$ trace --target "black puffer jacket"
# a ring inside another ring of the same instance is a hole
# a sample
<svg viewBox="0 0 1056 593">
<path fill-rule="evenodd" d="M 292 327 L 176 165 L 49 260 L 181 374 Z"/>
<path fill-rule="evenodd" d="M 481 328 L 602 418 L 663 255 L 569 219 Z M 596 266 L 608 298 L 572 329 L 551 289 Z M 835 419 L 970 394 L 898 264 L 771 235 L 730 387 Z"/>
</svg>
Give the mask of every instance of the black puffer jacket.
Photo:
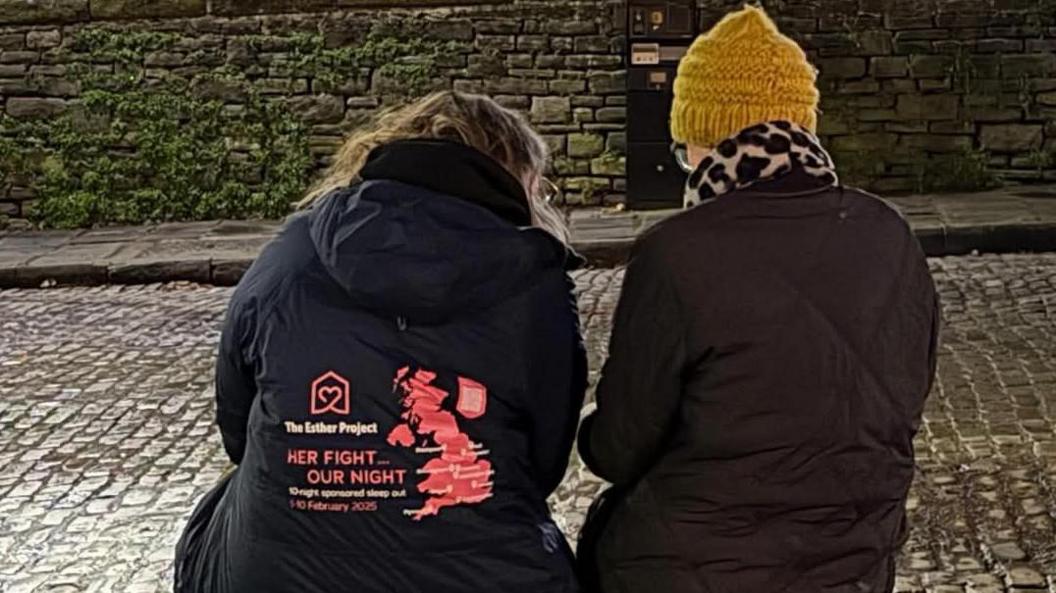
<svg viewBox="0 0 1056 593">
<path fill-rule="evenodd" d="M 565 592 L 576 591 L 570 549 L 549 516 L 546 499 L 564 475 L 584 394 L 586 369 L 567 267 L 575 258 L 551 235 L 531 227 L 526 199 L 519 183 L 488 157 L 460 144 L 407 140 L 376 149 L 362 172 L 363 182 L 325 198 L 310 214 L 294 219 L 253 265 L 233 295 L 216 368 L 218 421 L 226 450 L 238 467 L 231 478 L 202 502 L 177 550 L 177 591 L 200 593 Z"/>
<path fill-rule="evenodd" d="M 890 591 L 893 584 L 893 558 L 905 534 L 904 504 L 914 471 L 913 441 L 933 375 L 939 309 L 924 255 L 905 221 L 884 201 L 851 189 L 830 189 L 797 169 L 788 176 L 721 197 L 666 221 L 637 244 L 617 311 L 610 351 L 598 391 L 598 411 L 583 424 L 579 445 L 590 469 L 627 490 L 612 508 L 595 548 L 579 550 L 598 562 L 605 593 L 861 593 Z"/>
</svg>

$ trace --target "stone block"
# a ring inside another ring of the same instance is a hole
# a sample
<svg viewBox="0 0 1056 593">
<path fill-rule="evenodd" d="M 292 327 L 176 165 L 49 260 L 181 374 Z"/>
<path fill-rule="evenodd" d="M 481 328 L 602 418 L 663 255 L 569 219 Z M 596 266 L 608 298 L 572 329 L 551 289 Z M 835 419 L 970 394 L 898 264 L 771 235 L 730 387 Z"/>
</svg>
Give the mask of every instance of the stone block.
<svg viewBox="0 0 1056 593">
<path fill-rule="evenodd" d="M 423 38 L 436 41 L 472 41 L 475 37 L 473 25 L 470 20 L 462 18 L 446 18 L 442 19 L 430 19 L 420 24 L 420 30 Z"/>
<path fill-rule="evenodd" d="M 868 56 L 879 56 L 891 54 L 894 50 L 893 37 L 890 32 L 882 30 L 867 30 L 859 32 L 856 38 L 857 45 L 854 51 L 855 55 Z"/>
<path fill-rule="evenodd" d="M 165 51 L 156 51 L 148 53 L 144 57 L 144 65 L 147 67 L 173 67 L 183 65 L 186 58 L 185 54 Z"/>
<path fill-rule="evenodd" d="M 208 77 L 197 77 L 191 84 L 191 92 L 204 100 L 215 100 L 228 103 L 232 103 L 244 101 L 247 95 L 247 89 L 242 81 Z"/>
<path fill-rule="evenodd" d="M 482 91 L 475 91 L 490 94 L 533 95 L 545 95 L 547 91 L 547 81 L 520 78 L 504 77 L 499 78 L 487 79 L 482 81 Z"/>
<path fill-rule="evenodd" d="M 926 133 L 928 130 L 928 123 L 924 121 L 905 121 L 897 122 L 889 122 L 884 124 L 884 130 L 890 132 L 902 134 L 905 133 Z"/>
<path fill-rule="evenodd" d="M 601 134 L 593 133 L 573 133 L 568 135 L 568 155 L 571 157 L 594 157 L 600 155 L 604 149 L 604 138 Z"/>
<path fill-rule="evenodd" d="M 505 62 L 507 67 L 524 69 L 531 68 L 534 66 L 543 68 L 554 67 L 552 66 L 539 66 L 533 57 L 533 54 L 524 53 L 522 54 L 507 54 L 505 57 Z M 474 58 L 478 56 L 470 56 Z"/>
<path fill-rule="evenodd" d="M 827 78 L 842 79 L 850 79 L 863 77 L 866 72 L 866 63 L 865 59 L 856 57 L 848 57 L 846 58 L 828 58 L 819 60 L 817 64 L 822 76 Z"/>
<path fill-rule="evenodd" d="M 884 80 L 882 84 L 883 92 L 896 94 L 911 93 L 915 93 L 918 89 L 915 81 L 907 78 L 903 79 L 894 79 Z"/>
<path fill-rule="evenodd" d="M 999 56 L 982 56 L 972 55 L 968 61 L 968 67 L 971 69 L 973 78 L 998 78 L 1000 71 L 1000 66 L 1001 60 Z"/>
<path fill-rule="evenodd" d="M 913 78 L 941 78 L 950 74 L 954 66 L 954 59 L 952 56 L 940 55 L 917 55 L 911 57 L 909 65 L 910 75 Z"/>
<path fill-rule="evenodd" d="M 1041 148 L 1043 140 L 1043 126 L 1030 124 L 1005 124 L 1001 125 L 985 125 L 981 126 L 980 141 L 985 148 L 998 152 L 1020 152 L 1034 150 Z"/>
<path fill-rule="evenodd" d="M 0 0 L 0 24 L 26 24 L 63 23 L 84 21 L 89 18 L 88 0 Z"/>
<path fill-rule="evenodd" d="M 60 30 L 56 29 L 54 30 L 32 31 L 27 32 L 26 37 L 26 46 L 31 49 L 45 49 L 55 47 L 60 45 L 62 37 Z"/>
<path fill-rule="evenodd" d="M 833 49 L 848 52 L 853 52 L 857 47 L 857 43 L 854 34 L 847 32 L 835 32 L 833 33 L 827 33 L 805 34 L 801 36 L 801 43 L 804 49 Z"/>
<path fill-rule="evenodd" d="M 604 155 L 591 160 L 590 169 L 591 174 L 595 175 L 612 176 L 624 176 L 626 173 L 626 158 L 621 156 Z"/>
<path fill-rule="evenodd" d="M 65 78 L 53 77 L 41 77 L 39 78 L 31 78 L 31 84 L 36 93 L 46 97 L 74 97 L 80 94 L 81 90 L 81 86 L 78 81 L 70 80 Z"/>
<path fill-rule="evenodd" d="M 322 95 L 314 95 L 293 97 L 287 100 L 287 104 L 290 110 L 308 124 L 324 123 L 338 123 L 344 118 L 345 102 L 342 98 L 332 95 Z"/>
<path fill-rule="evenodd" d="M 898 96 L 896 110 L 900 118 L 906 120 L 951 120 L 957 118 L 959 105 L 959 97 L 955 95 L 914 95 L 907 94 Z"/>
<path fill-rule="evenodd" d="M 66 111 L 68 105 L 65 100 L 54 98 L 31 98 L 16 97 L 7 99 L 6 106 L 6 111 L 8 115 L 18 118 L 38 118 L 53 117 Z"/>
<path fill-rule="evenodd" d="M 502 76 L 507 73 L 507 64 L 515 68 L 525 68 L 531 66 L 531 56 L 521 56 L 527 59 L 527 64 L 520 62 L 512 65 L 509 60 L 504 60 L 502 56 L 492 53 L 484 54 L 470 55 L 468 58 L 467 75 L 477 77 Z"/>
<path fill-rule="evenodd" d="M 585 80 L 556 79 L 548 82 L 549 92 L 567 95 L 586 92 L 587 84 Z"/>
<path fill-rule="evenodd" d="M 1048 92 L 1039 94 L 1036 98 L 1036 102 L 1041 105 L 1048 106 L 1056 106 L 1056 92 Z"/>
<path fill-rule="evenodd" d="M 562 68 L 565 63 L 565 56 L 557 55 L 544 54 L 542 55 L 538 55 L 535 59 L 535 66 L 539 68 Z"/>
<path fill-rule="evenodd" d="M 823 115 L 819 118 L 818 129 L 818 135 L 825 136 L 849 134 L 852 130 L 848 122 L 842 118 L 829 115 Z"/>
<path fill-rule="evenodd" d="M 615 69 L 623 66 L 623 57 L 614 55 L 571 55 L 565 57 L 565 66 L 574 69 L 589 69 L 593 68 L 606 69 Z"/>
<path fill-rule="evenodd" d="M 931 93 L 949 91 L 952 89 L 952 81 L 948 78 L 943 79 L 923 79 L 918 81 L 918 87 L 922 93 Z"/>
<path fill-rule="evenodd" d="M 789 16 L 776 15 L 774 19 L 780 30 L 787 32 L 811 33 L 819 31 L 819 23 L 817 19 L 813 18 L 800 18 Z M 838 31 L 840 27 L 822 27 L 821 30 L 826 31 Z"/>
<path fill-rule="evenodd" d="M 255 0 L 251 2 L 244 0 L 212 0 L 210 14 L 220 16 L 237 16 L 278 13 L 296 11 L 308 12 L 334 8 L 334 2 L 325 0 Z M 352 4 L 351 0 L 345 4 Z"/>
<path fill-rule="evenodd" d="M 574 40 L 570 37 L 552 37 L 549 46 L 551 50 L 557 53 L 570 53 L 574 51 Z"/>
<path fill-rule="evenodd" d="M 493 95 L 492 98 L 500 105 L 506 108 L 525 112 L 529 110 L 531 102 L 529 97 L 514 95 Z"/>
<path fill-rule="evenodd" d="M 555 156 L 564 155 L 566 152 L 566 136 L 562 134 L 543 134 L 542 137 L 547 146 L 550 155 Z"/>
<path fill-rule="evenodd" d="M 968 121 L 943 121 L 930 123 L 929 130 L 932 134 L 947 135 L 974 135 L 976 122 Z"/>
<path fill-rule="evenodd" d="M 522 19 L 516 18 L 496 18 L 489 20 L 481 20 L 475 23 L 475 28 L 476 32 L 486 34 L 515 34 L 521 32 L 523 24 Z"/>
<path fill-rule="evenodd" d="M 25 40 L 25 34 L 21 33 L 7 33 L 3 34 L 0 34 L 0 51 L 9 50 L 18 50 L 25 49 L 26 45 Z"/>
<path fill-rule="evenodd" d="M 899 78 L 907 75 L 909 66 L 907 59 L 901 56 L 884 56 L 871 58 L 870 74 L 876 78 Z"/>
<path fill-rule="evenodd" d="M 598 25 L 595 21 L 575 19 L 558 20 L 548 20 L 542 23 L 541 30 L 543 32 L 560 35 L 590 35 L 598 32 Z"/>
<path fill-rule="evenodd" d="M 1023 110 L 1020 108 L 984 107 L 973 107 L 966 110 L 965 116 L 969 120 L 979 122 L 1013 122 L 1020 121 L 1023 117 Z"/>
<path fill-rule="evenodd" d="M 871 95 L 880 92 L 880 83 L 875 80 L 854 80 L 840 83 L 837 90 L 838 94 L 867 94 Z"/>
<path fill-rule="evenodd" d="M 206 0 L 91 0 L 91 16 L 96 19 L 130 19 L 204 16 L 206 12 Z"/>
<path fill-rule="evenodd" d="M 511 68 L 508 73 L 510 76 L 522 78 L 539 79 L 551 79 L 555 78 L 556 74 L 555 70 L 545 69 L 521 69 Z"/>
<path fill-rule="evenodd" d="M 549 46 L 549 37 L 545 35 L 521 35 L 516 38 L 516 48 L 520 51 L 539 51 L 547 49 Z"/>
<path fill-rule="evenodd" d="M 597 36 L 587 36 L 574 38 L 574 51 L 578 53 L 589 54 L 594 53 L 603 54 L 612 51 L 612 44 L 610 38 L 606 36 L 595 35 Z"/>
<path fill-rule="evenodd" d="M 921 151 L 936 153 L 963 153 L 973 148 L 973 137 L 969 135 L 959 136 L 924 134 L 916 135 L 901 135 L 897 146 L 898 150 Z"/>
<path fill-rule="evenodd" d="M 1026 42 L 1026 52 L 1031 53 L 1049 53 L 1056 52 L 1056 39 L 1028 39 Z"/>
<path fill-rule="evenodd" d="M 625 107 L 605 107 L 597 110 L 595 116 L 596 121 L 606 123 L 621 123 L 626 121 L 627 112 Z"/>
<path fill-rule="evenodd" d="M 924 40 L 909 40 L 899 39 L 897 34 L 894 41 L 894 53 L 899 55 L 916 54 L 930 54 L 934 50 L 932 41 Z"/>
<path fill-rule="evenodd" d="M 1017 79 L 1023 77 L 1045 77 L 1056 73 L 1056 55 L 1044 53 L 1038 54 L 1008 55 L 1002 57 L 1002 76 L 1011 79 Z"/>
<path fill-rule="evenodd" d="M 890 11 L 885 14 L 884 22 L 887 29 L 894 30 L 917 29 L 929 29 L 935 26 L 934 19 L 929 13 L 912 14 L 905 14 L 898 12 Z"/>
<path fill-rule="evenodd" d="M 501 51 L 514 51 L 517 46 L 517 37 L 512 35 L 477 35 L 475 39 L 476 46 L 480 49 L 493 49 Z"/>
<path fill-rule="evenodd" d="M 978 53 L 990 54 L 1001 53 L 1018 53 L 1023 51 L 1024 45 L 1023 40 L 1011 39 L 982 39 L 975 42 L 974 47 L 974 51 Z"/>
<path fill-rule="evenodd" d="M 607 94 L 625 93 L 627 86 L 625 72 L 618 71 L 616 72 L 592 72 L 589 76 L 589 85 L 591 92 L 602 95 Z"/>
<path fill-rule="evenodd" d="M 950 31 L 946 29 L 917 29 L 919 30 L 900 31 L 896 34 L 898 41 L 931 41 L 949 39 L 951 35 Z"/>
<path fill-rule="evenodd" d="M 253 85 L 257 92 L 263 95 L 294 95 L 305 94 L 309 92 L 307 79 L 271 78 L 261 78 L 253 81 Z M 316 80 L 312 83 L 321 85 L 317 92 L 335 92 L 343 95 L 349 84 L 338 83 L 323 89 L 320 81 Z M 360 83 L 355 88 L 366 88 L 366 82 L 356 81 Z"/>
<path fill-rule="evenodd" d="M 896 134 L 881 132 L 875 132 L 873 133 L 857 134 L 835 137 L 831 144 L 832 149 L 837 152 L 852 152 L 885 151 L 892 149 L 898 141 L 898 137 Z"/>
<path fill-rule="evenodd" d="M 531 101 L 531 109 L 530 116 L 532 121 L 536 123 L 565 123 L 570 120 L 571 108 L 569 97 L 548 97 L 533 97 Z"/>
<path fill-rule="evenodd" d="M 892 121 L 898 118 L 894 109 L 862 109 L 857 112 L 857 117 L 859 121 L 872 122 L 881 122 Z"/>
<path fill-rule="evenodd" d="M 627 149 L 627 138 L 625 132 L 613 132 L 608 134 L 606 139 L 605 150 L 617 154 L 625 154 Z"/>
<path fill-rule="evenodd" d="M 0 54 L 0 63 L 7 64 L 28 64 L 37 63 L 40 58 L 40 53 L 35 51 L 5 51 Z"/>
</svg>

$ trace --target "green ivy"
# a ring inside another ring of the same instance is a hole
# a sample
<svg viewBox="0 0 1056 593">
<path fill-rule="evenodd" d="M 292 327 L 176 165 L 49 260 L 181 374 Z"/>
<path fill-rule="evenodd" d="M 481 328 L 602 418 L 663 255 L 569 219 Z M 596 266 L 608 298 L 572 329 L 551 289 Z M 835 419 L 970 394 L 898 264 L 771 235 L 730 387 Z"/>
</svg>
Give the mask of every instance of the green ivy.
<svg viewBox="0 0 1056 593">
<path fill-rule="evenodd" d="M 284 102 L 262 99 L 239 68 L 223 65 L 189 80 L 178 77 L 161 80 L 147 77 L 144 60 L 149 53 L 172 50 L 180 36 L 169 33 L 127 31 L 93 27 L 78 30 L 66 51 L 70 52 L 69 77 L 81 85 L 80 102 L 59 118 L 22 122 L 0 115 L 0 186 L 30 185 L 39 197 L 29 216 L 41 226 L 66 228 L 165 221 L 285 216 L 309 184 L 314 163 L 308 148 L 308 127 L 286 109 Z M 422 95 L 435 87 L 439 65 L 446 56 L 465 50 L 464 44 L 411 37 L 399 38 L 376 30 L 354 46 L 329 48 L 320 34 L 299 34 L 283 37 L 252 35 L 239 38 L 255 51 L 280 48 L 292 73 L 330 87 L 375 73 L 382 93 L 400 98 Z M 195 89 L 211 79 L 239 88 L 239 105 L 228 105 L 202 96 Z"/>
<path fill-rule="evenodd" d="M 47 227 L 72 228 L 114 223 L 131 224 L 155 221 L 196 220 L 223 218 L 281 218 L 302 193 L 308 181 L 311 165 L 305 129 L 277 106 L 253 96 L 241 112 L 229 114 L 222 103 L 197 99 L 184 93 L 152 89 L 129 92 L 92 91 L 85 93 L 83 110 L 48 124 L 38 123 L 33 130 L 44 154 L 36 185 L 39 200 L 31 218 Z"/>
<path fill-rule="evenodd" d="M 196 96 L 185 80 L 146 80 L 141 65 L 144 52 L 165 49 L 172 40 L 170 36 L 85 29 L 76 37 L 71 49 L 90 54 L 92 61 L 109 60 L 115 64 L 114 72 L 101 72 L 86 65 L 70 71 L 83 85 L 80 103 L 56 119 L 32 121 L 0 120 L 0 184 L 27 173 L 38 198 L 30 219 L 45 227 L 74 228 L 100 225 L 225 218 L 279 218 L 287 214 L 310 180 L 312 165 L 305 126 L 279 103 L 265 101 L 246 85 L 246 103 L 236 108 Z"/>
</svg>

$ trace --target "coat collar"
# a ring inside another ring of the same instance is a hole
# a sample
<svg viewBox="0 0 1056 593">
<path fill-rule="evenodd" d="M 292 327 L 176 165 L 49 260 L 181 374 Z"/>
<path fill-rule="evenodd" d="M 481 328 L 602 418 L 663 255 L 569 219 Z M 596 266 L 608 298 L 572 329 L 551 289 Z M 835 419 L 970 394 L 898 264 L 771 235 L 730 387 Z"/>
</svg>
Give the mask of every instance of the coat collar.
<svg viewBox="0 0 1056 593">
<path fill-rule="evenodd" d="M 748 197 L 772 198 L 781 197 L 800 197 L 809 196 L 831 190 L 834 186 L 825 179 L 818 178 L 797 167 L 787 174 L 780 177 L 764 181 L 738 191 L 740 195 Z"/>
<path fill-rule="evenodd" d="M 465 200 L 487 209 L 515 226 L 523 227 L 531 224 L 531 214 L 527 197 L 522 184 L 492 158 L 469 146 L 451 141 L 428 139 L 412 139 L 396 141 L 374 148 L 360 172 L 362 180 L 392 180 L 426 188 L 433 191 Z"/>
</svg>

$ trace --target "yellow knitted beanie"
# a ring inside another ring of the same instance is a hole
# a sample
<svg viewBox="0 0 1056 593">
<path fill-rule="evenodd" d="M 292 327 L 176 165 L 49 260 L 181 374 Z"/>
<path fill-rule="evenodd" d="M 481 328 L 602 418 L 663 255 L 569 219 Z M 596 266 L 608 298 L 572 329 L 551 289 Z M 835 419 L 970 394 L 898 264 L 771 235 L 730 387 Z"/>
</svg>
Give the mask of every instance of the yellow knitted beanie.
<svg viewBox="0 0 1056 593">
<path fill-rule="evenodd" d="M 816 128 L 819 94 L 815 86 L 818 71 L 808 62 L 804 51 L 792 40 L 780 33 L 776 25 L 761 8 L 746 6 L 743 10 L 729 14 L 710 31 L 696 39 L 679 65 L 674 87 L 675 98 L 671 116 L 671 132 L 675 141 L 708 148 L 747 127 L 767 121 L 784 120 L 796 123 L 814 132 Z"/>
</svg>

